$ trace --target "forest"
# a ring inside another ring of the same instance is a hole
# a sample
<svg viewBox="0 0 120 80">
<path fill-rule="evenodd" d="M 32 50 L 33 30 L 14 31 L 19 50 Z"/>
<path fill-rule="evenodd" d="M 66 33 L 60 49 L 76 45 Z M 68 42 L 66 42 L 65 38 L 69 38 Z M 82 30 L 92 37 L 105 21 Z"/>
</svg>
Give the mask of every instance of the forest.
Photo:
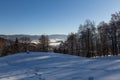
<svg viewBox="0 0 120 80">
<path fill-rule="evenodd" d="M 120 12 L 116 12 L 115 14 L 112 14 L 110 21 L 107 23 L 103 21 L 101 22 L 96 26 L 94 21 L 86 20 L 84 24 L 81 24 L 77 32 L 78 33 L 71 33 L 69 34 L 67 39 L 66 41 L 61 43 L 59 47 L 60 48 L 57 48 L 53 51 L 61 53 L 74 55 L 86 57 L 90 57 L 105 56 L 116 55 L 120 54 Z"/>
</svg>

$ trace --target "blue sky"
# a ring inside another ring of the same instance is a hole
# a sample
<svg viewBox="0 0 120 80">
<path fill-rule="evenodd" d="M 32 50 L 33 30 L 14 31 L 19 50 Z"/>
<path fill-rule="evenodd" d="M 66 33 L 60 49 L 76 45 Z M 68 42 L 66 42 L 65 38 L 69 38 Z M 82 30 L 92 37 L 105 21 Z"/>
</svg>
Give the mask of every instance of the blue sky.
<svg viewBox="0 0 120 80">
<path fill-rule="evenodd" d="M 91 19 L 89 20 L 95 21 L 96 25 L 100 22 L 103 21 L 108 22 L 110 19 L 112 14 L 116 12 L 120 11 L 120 0 L 0 0 L 0 34 L 29 34 L 33 35 L 46 34 L 67 34 L 71 32 L 77 32 L 78 28 L 80 24 L 83 24 L 86 19 Z"/>
</svg>

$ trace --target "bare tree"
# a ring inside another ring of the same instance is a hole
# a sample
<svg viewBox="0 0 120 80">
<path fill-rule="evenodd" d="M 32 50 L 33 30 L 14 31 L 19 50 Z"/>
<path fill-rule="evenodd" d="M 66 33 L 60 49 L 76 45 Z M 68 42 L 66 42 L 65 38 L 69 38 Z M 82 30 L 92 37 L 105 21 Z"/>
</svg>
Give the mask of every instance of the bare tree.
<svg viewBox="0 0 120 80">
<path fill-rule="evenodd" d="M 98 26 L 98 30 L 100 41 L 100 54 L 98 55 L 103 56 L 108 55 L 109 49 L 109 45 L 108 44 L 110 43 L 109 38 L 108 31 L 109 33 L 109 25 L 107 23 L 103 22 L 101 22 Z"/>
<path fill-rule="evenodd" d="M 28 47 L 31 41 L 29 37 L 22 37 L 18 40 L 23 44 L 23 48 L 25 52 L 29 51 Z"/>
<path fill-rule="evenodd" d="M 110 23 L 111 32 L 112 46 L 112 54 L 114 55 L 118 55 L 119 51 L 118 52 L 119 48 L 119 45 L 120 47 L 119 42 L 120 28 L 120 12 L 118 13 L 112 14 L 112 15 Z"/>
<path fill-rule="evenodd" d="M 40 46 L 40 51 L 45 51 L 45 52 L 49 50 L 49 39 L 47 35 L 41 35 L 40 40 L 39 38 Z"/>
</svg>

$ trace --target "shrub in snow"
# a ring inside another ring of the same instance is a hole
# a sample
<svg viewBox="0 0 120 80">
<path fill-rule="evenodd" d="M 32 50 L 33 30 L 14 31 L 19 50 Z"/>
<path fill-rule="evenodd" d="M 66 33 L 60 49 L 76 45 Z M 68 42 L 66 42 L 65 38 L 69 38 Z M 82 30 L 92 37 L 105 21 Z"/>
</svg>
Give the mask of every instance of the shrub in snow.
<svg viewBox="0 0 120 80">
<path fill-rule="evenodd" d="M 27 52 L 28 55 L 30 53 L 28 49 Z"/>
</svg>

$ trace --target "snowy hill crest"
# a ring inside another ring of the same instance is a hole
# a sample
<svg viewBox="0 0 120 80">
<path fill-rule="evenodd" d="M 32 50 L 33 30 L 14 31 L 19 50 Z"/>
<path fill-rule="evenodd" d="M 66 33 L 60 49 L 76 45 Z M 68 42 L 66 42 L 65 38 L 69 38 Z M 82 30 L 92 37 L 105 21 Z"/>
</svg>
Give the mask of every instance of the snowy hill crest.
<svg viewBox="0 0 120 80">
<path fill-rule="evenodd" d="M 11 55 L 13 56 L 8 56 L 0 58 L 0 80 L 87 80 L 93 77 L 94 79 L 95 80 L 119 80 L 120 78 L 120 56 L 110 57 L 101 58 L 95 59 L 91 59 L 74 56 L 70 55 L 53 53 L 48 53 L 40 52 L 42 53 L 36 52 L 37 53 L 32 52 L 29 54 L 23 53 L 19 54 Z"/>
</svg>

